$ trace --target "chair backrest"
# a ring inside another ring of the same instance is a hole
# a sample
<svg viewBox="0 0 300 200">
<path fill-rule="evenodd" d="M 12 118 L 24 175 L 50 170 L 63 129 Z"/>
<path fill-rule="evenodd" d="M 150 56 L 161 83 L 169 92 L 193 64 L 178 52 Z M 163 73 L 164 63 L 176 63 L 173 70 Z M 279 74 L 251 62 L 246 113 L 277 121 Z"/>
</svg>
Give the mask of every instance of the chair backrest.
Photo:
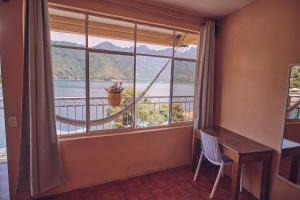
<svg viewBox="0 0 300 200">
<path fill-rule="evenodd" d="M 208 160 L 214 164 L 221 165 L 222 161 L 221 153 L 220 152 L 219 145 L 217 137 L 216 137 L 205 132 L 201 130 L 200 132 L 201 134 L 201 142 L 202 150 L 205 156 Z"/>
</svg>

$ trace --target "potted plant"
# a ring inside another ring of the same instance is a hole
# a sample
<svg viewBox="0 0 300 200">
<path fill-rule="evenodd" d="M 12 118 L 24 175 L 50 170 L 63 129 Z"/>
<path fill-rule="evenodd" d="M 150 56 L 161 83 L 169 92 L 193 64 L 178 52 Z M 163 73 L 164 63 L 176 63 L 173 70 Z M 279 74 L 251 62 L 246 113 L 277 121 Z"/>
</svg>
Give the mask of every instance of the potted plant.
<svg viewBox="0 0 300 200">
<path fill-rule="evenodd" d="M 111 85 L 110 87 L 104 89 L 106 90 L 108 94 L 108 99 L 110 107 L 111 106 L 120 106 L 121 100 L 121 96 L 124 89 L 122 86 L 122 82 L 120 82 L 114 81 Z"/>
</svg>

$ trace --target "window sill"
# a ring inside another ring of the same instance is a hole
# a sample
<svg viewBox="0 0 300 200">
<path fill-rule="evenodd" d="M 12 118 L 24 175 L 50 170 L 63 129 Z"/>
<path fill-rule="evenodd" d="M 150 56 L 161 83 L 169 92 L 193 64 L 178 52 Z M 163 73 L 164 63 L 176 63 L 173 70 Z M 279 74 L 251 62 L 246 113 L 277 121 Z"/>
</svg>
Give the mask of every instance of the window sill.
<svg viewBox="0 0 300 200">
<path fill-rule="evenodd" d="M 293 120 L 286 120 L 286 124 L 300 124 L 300 119 L 295 119 Z"/>
<path fill-rule="evenodd" d="M 145 133 L 154 132 L 156 132 L 162 130 L 168 130 L 176 128 L 191 127 L 193 126 L 193 122 L 183 122 L 183 123 L 161 126 L 145 128 L 132 128 L 115 130 L 110 130 L 100 131 L 102 132 L 96 131 L 92 132 L 69 135 L 58 136 L 58 141 L 60 142 L 64 141 L 82 139 L 86 139 L 104 137 L 108 137 L 124 135 Z"/>
</svg>

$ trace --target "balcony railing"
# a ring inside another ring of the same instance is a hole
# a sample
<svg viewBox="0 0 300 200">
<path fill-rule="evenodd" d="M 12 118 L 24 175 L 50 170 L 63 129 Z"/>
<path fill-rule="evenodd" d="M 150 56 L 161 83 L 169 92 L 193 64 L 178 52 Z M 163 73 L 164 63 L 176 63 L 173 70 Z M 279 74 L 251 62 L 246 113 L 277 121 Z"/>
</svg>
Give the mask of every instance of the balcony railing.
<svg viewBox="0 0 300 200">
<path fill-rule="evenodd" d="M 150 97 L 145 97 L 136 105 L 135 110 L 136 114 L 134 120 L 133 109 L 127 112 L 117 119 L 109 123 L 90 127 L 91 132 L 92 131 L 113 129 L 115 128 L 140 127 L 149 127 L 169 124 L 169 104 L 170 98 L 167 96 L 148 96 Z M 55 99 L 56 113 L 67 118 L 85 120 L 86 118 L 86 99 L 81 97 L 59 97 Z M 172 100 L 173 107 L 172 111 L 174 115 L 170 121 L 172 123 L 193 121 L 193 116 L 194 96 L 174 96 Z M 120 108 L 114 108 L 109 106 L 108 99 L 105 97 L 98 97 L 94 98 L 90 98 L 90 120 L 107 117 L 118 109 L 122 109 L 122 104 Z M 86 126 L 76 126 L 69 124 L 62 123 L 57 120 L 56 125 L 58 135 L 82 133 L 86 132 Z M 6 154 L 6 139 L 5 134 L 4 111 L 3 99 L 0 97 L 0 154 Z M 132 101 L 132 97 L 123 97 L 123 106 L 128 102 Z"/>
<path fill-rule="evenodd" d="M 104 130 L 120 128 L 138 127 L 136 128 L 145 127 L 150 127 L 164 125 L 171 123 L 184 122 L 193 121 L 193 116 L 194 96 L 174 96 L 172 99 L 172 120 L 169 119 L 169 108 L 170 96 L 149 96 L 149 97 L 145 97 L 136 104 L 136 107 L 126 112 L 120 117 L 108 123 L 94 126 L 90 126 L 90 131 Z M 59 97 L 55 99 L 56 114 L 70 119 L 79 120 L 86 120 L 86 99 L 81 97 Z M 109 106 L 108 99 L 105 97 L 92 97 L 89 102 L 90 106 L 90 120 L 102 119 L 107 117 L 125 107 L 134 100 L 132 97 L 123 97 L 121 107 L 113 107 Z M 78 125 L 68 124 L 57 121 L 56 125 L 57 127 L 57 134 L 61 135 L 82 133 L 86 132 L 86 125 Z M 132 115 L 135 111 L 136 115 Z"/>
<path fill-rule="evenodd" d="M 300 96 L 296 95 L 290 95 L 288 98 L 288 103 L 287 114 L 286 118 L 289 120 L 300 120 L 300 106 L 298 102 L 299 102 L 300 98 Z"/>
</svg>

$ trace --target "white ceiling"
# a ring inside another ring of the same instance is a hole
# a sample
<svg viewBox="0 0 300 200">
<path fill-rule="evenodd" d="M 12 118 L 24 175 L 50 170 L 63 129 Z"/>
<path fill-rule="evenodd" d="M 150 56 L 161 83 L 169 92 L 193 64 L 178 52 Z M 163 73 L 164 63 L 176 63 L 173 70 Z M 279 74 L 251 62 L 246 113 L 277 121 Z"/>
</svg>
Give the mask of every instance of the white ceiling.
<svg viewBox="0 0 300 200">
<path fill-rule="evenodd" d="M 205 17 L 222 17 L 232 13 L 237 10 L 247 5 L 253 1 L 255 0 L 139 0 L 137 1 L 142 1 L 146 3 L 149 3 L 164 7 L 170 7 L 176 9 L 183 9 L 183 11 L 190 11 L 192 15 L 193 14 L 200 15 L 198 16 Z"/>
</svg>

